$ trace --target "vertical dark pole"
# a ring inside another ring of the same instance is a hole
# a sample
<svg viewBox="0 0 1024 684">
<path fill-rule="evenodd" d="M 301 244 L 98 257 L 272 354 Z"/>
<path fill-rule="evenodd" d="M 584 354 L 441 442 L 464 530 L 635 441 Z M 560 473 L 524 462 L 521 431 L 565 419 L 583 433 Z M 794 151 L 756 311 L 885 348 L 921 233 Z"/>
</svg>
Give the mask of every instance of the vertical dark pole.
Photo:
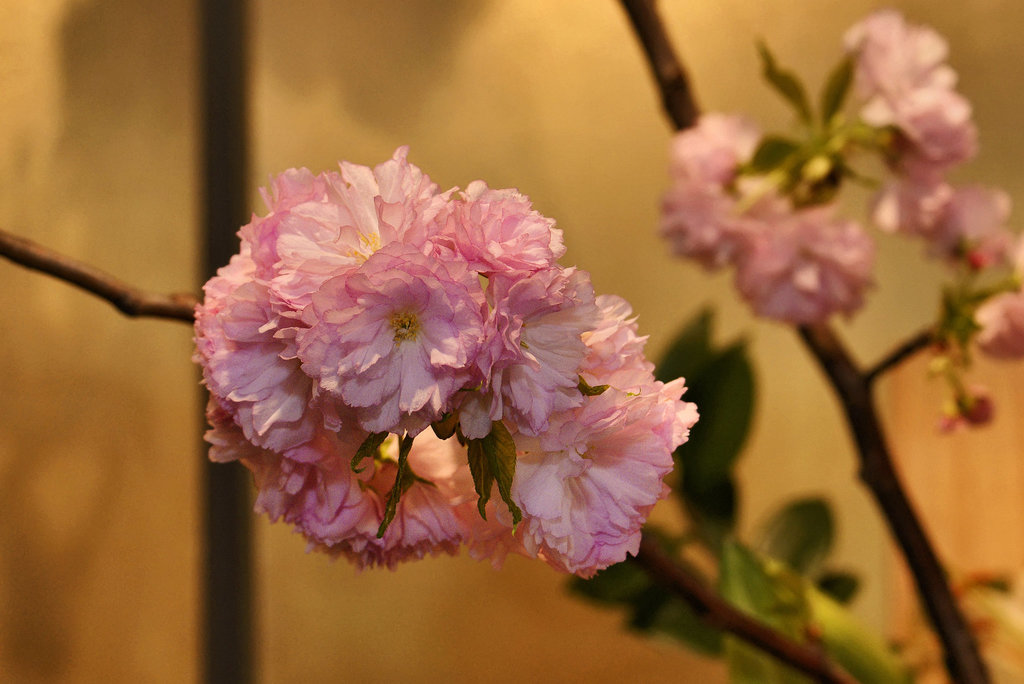
<svg viewBox="0 0 1024 684">
<path fill-rule="evenodd" d="M 199 0 L 201 99 L 202 227 L 205 238 L 204 277 L 209 277 L 238 250 L 236 231 L 248 219 L 247 28 L 246 0 Z M 206 461 L 204 470 L 203 633 L 204 680 L 211 684 L 245 683 L 253 681 L 253 600 L 250 482 L 247 472 L 236 464 L 213 464 Z"/>
</svg>

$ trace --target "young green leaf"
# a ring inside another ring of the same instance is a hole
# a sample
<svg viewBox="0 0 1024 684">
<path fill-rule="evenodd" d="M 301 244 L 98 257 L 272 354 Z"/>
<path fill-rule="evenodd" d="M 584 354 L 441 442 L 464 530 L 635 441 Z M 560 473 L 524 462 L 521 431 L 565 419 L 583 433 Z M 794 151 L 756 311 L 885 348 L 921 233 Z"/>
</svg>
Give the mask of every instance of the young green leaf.
<svg viewBox="0 0 1024 684">
<path fill-rule="evenodd" d="M 357 450 L 351 461 L 350 468 L 356 473 L 360 473 L 363 469 L 358 466 L 363 460 L 369 457 L 374 457 L 377 453 L 380 446 L 385 441 L 389 434 L 388 432 L 370 434 L 363 442 Z"/>
<path fill-rule="evenodd" d="M 766 136 L 762 141 L 747 166 L 752 171 L 756 173 L 767 173 L 778 168 L 792 155 L 800 149 L 800 145 L 795 141 L 778 136 Z"/>
<path fill-rule="evenodd" d="M 413 441 L 413 437 L 406 434 L 401 439 L 399 443 L 399 451 L 396 477 L 395 482 L 388 494 L 384 516 L 376 536 L 382 538 L 395 516 L 400 498 L 406 487 L 406 478 L 408 467 L 408 457 Z"/>
<path fill-rule="evenodd" d="M 802 121 L 809 124 L 812 120 L 811 111 L 804 87 L 791 71 L 780 69 L 777 65 L 774 57 L 764 43 L 759 41 L 758 50 L 763 62 L 763 75 L 770 85 L 778 92 L 793 106 Z"/>
<path fill-rule="evenodd" d="M 500 496 L 512 515 L 514 525 L 521 521 L 522 513 L 511 497 L 511 488 L 514 477 L 516 460 L 516 448 L 513 438 L 501 421 L 493 421 L 491 432 L 483 439 L 468 440 L 469 465 L 478 496 L 478 509 L 482 517 L 486 519 L 485 509 L 493 483 L 497 483 Z"/>
<path fill-rule="evenodd" d="M 828 502 L 820 498 L 807 498 L 791 502 L 773 515 L 761 531 L 756 547 L 759 552 L 783 562 L 798 574 L 805 575 L 815 569 L 831 550 L 834 537 L 833 515 Z"/>
<path fill-rule="evenodd" d="M 768 574 L 755 554 L 737 543 L 729 542 L 724 547 L 721 560 L 719 584 L 721 595 L 741 610 L 759 619 L 775 629 L 797 640 L 803 641 L 808 609 L 801 595 L 793 593 L 793 588 Z M 730 667 L 730 682 L 794 684 L 810 681 L 774 658 L 733 637 L 727 637 L 725 653 Z"/>
<path fill-rule="evenodd" d="M 821 100 L 821 122 L 827 127 L 841 110 L 852 83 L 853 71 L 853 59 L 847 55 L 831 72 L 822 93 Z"/>
</svg>

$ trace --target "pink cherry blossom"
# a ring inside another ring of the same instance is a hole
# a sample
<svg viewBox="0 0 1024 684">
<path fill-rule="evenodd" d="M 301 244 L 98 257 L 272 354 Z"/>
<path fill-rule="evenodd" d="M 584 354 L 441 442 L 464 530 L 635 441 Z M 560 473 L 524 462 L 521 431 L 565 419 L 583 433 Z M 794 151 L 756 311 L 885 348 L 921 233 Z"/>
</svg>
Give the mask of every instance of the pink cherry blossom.
<svg viewBox="0 0 1024 684">
<path fill-rule="evenodd" d="M 965 98 L 953 90 L 956 83 L 956 74 L 945 62 L 948 51 L 945 41 L 930 28 L 908 25 L 900 14 L 892 10 L 880 10 L 848 30 L 844 41 L 848 50 L 855 55 L 855 81 L 858 93 L 865 100 L 860 115 L 869 124 L 880 127 L 891 126 L 897 128 L 896 153 L 899 158 L 908 157 L 944 170 L 970 159 L 977 150 L 977 133 L 971 117 L 971 107 Z"/>
<path fill-rule="evenodd" d="M 800 210 L 780 217 L 777 221 L 751 236 L 749 247 L 737 265 L 736 284 L 741 294 L 760 316 L 801 324 L 818 322 L 835 313 L 851 314 L 862 306 L 864 291 L 870 284 L 874 258 L 874 243 L 855 222 L 834 218 L 833 207 L 827 205 Z"/>
<path fill-rule="evenodd" d="M 325 173 L 315 176 L 305 169 L 287 171 L 271 183 L 271 192 L 263 192 L 270 213 L 266 217 L 256 218 L 239 232 L 244 242 L 250 245 L 257 263 L 259 277 L 268 283 L 275 295 L 297 310 L 307 305 L 311 296 L 325 280 L 357 267 L 384 244 L 399 241 L 422 248 L 428 238 L 440 232 L 443 220 L 438 214 L 448 209 L 448 193 L 439 194 L 437 188 L 421 170 L 407 161 L 407 147 L 398 148 L 391 160 L 372 168 L 348 163 L 341 163 L 341 173 Z"/>
<path fill-rule="evenodd" d="M 957 189 L 944 207 L 929 238 L 930 248 L 933 253 L 948 260 L 967 258 L 974 267 L 1008 264 L 1013 243 L 1013 234 L 1005 227 L 1012 207 L 1009 196 L 1004 191 L 978 186 L 969 186 Z"/>
<path fill-rule="evenodd" d="M 886 231 L 928 237 L 933 233 L 937 222 L 954 193 L 954 189 L 946 182 L 942 173 L 930 165 L 904 160 L 900 165 L 895 179 L 885 184 L 873 200 L 872 219 L 877 226 Z"/>
<path fill-rule="evenodd" d="M 578 388 L 579 370 L 587 349 L 581 335 L 594 327 L 596 315 L 593 290 L 587 274 L 576 269 L 551 268 L 531 273 L 525 272 L 494 275 L 488 285 L 488 297 L 494 307 L 487 325 L 486 348 L 478 364 L 486 385 L 464 399 L 460 412 L 463 433 L 469 438 L 481 438 L 489 432 L 492 421 L 504 419 L 519 432 L 534 435 L 546 430 L 550 413 L 573 407 L 583 400 Z"/>
<path fill-rule="evenodd" d="M 556 264 L 565 249 L 553 221 L 534 211 L 528 198 L 513 190 L 492 190 L 479 180 L 460 195 L 441 193 L 399 148 L 392 159 L 372 169 L 342 162 L 340 174 L 290 170 L 273 179 L 264 195 L 269 211 L 242 228 L 240 252 L 205 285 L 205 300 L 196 310 L 196 354 L 211 396 L 208 408 L 210 458 L 220 462 L 238 461 L 252 472 L 257 489 L 256 510 L 296 528 L 315 550 L 350 559 L 358 568 L 384 566 L 468 547 L 470 554 L 499 566 L 509 552 L 540 557 L 558 569 L 587 576 L 635 550 L 641 524 L 662 492 L 673 449 L 685 440 L 697 411 L 681 399 L 683 383 L 656 384 L 629 305 L 617 297 L 596 298 L 586 272 Z M 510 432 L 519 462 L 511 488 L 529 506 L 518 529 L 501 491 L 491 491 L 483 519 L 464 440 L 484 438 L 497 424 Z M 426 426 L 442 418 L 459 421 L 460 439 L 439 440 Z M 578 385 L 581 375 L 594 385 L 612 384 L 605 396 L 585 398 Z M 552 487 L 570 492 L 559 514 L 544 498 Z M 400 482 L 398 440 L 413 440 Z"/>
<path fill-rule="evenodd" d="M 740 166 L 751 159 L 760 137 L 760 132 L 752 123 L 741 117 L 721 114 L 706 114 L 700 118 L 695 126 L 678 134 L 673 138 L 670 149 L 670 174 L 672 185 L 662 198 L 660 233 L 669 241 L 676 255 L 694 259 L 710 270 L 719 268 L 733 260 L 743 238 L 744 226 L 732 187 Z"/>
<path fill-rule="evenodd" d="M 637 335 L 638 327 L 630 305 L 623 298 L 613 295 L 599 295 L 596 299 L 599 316 L 596 329 L 584 333 L 582 338 L 588 350 L 580 368 L 580 375 L 593 387 L 606 384 L 619 390 L 633 391 L 654 381 L 654 365 L 642 354 L 648 337 Z"/>
<path fill-rule="evenodd" d="M 998 295 L 984 303 L 976 312 L 975 319 L 981 329 L 976 338 L 979 349 L 987 355 L 995 358 L 1012 359 L 1024 357 L 1024 292 L 1017 291 Z"/>
<path fill-rule="evenodd" d="M 248 439 L 258 446 L 279 451 L 296 446 L 312 438 L 317 422 L 308 408 L 312 395 L 312 383 L 294 360 L 281 358 L 285 345 L 275 337 L 280 320 L 270 303 L 266 287 L 252 280 L 238 282 L 253 271 L 245 256 L 238 256 L 205 286 L 207 299 L 196 311 L 196 359 L 203 367 L 204 383 L 221 404 L 227 406 Z"/>
<path fill-rule="evenodd" d="M 662 479 L 673 467 L 672 451 L 685 437 L 696 418 L 696 411 L 678 399 L 683 390 L 681 382 L 666 390 L 660 383 L 653 383 L 636 397 L 612 388 L 587 400 L 582 406 L 567 413 L 519 457 L 512 495 L 524 513 L 517 534 L 528 553 L 541 557 L 554 567 L 586 577 L 637 552 L 641 527 L 656 502 L 669 491 Z"/>
<path fill-rule="evenodd" d="M 371 432 L 408 432 L 416 434 L 447 410 L 453 394 L 469 380 L 483 332 L 483 298 L 475 276 L 461 263 L 442 264 L 401 243 L 390 243 L 371 256 L 356 272 L 329 280 L 313 295 L 311 305 L 304 310 L 303 321 L 309 328 L 298 331 L 298 356 L 306 373 L 317 380 L 320 389 L 355 410 L 361 427 Z"/>
<path fill-rule="evenodd" d="M 728 185 L 735 177 L 739 166 L 750 160 L 761 138 L 761 132 L 755 123 L 739 115 L 709 113 L 701 116 L 695 125 L 676 134 L 671 141 L 669 170 L 672 177 L 694 183 L 718 186 Z"/>
<path fill-rule="evenodd" d="M 446 230 L 453 240 L 454 248 L 469 264 L 472 269 L 485 274 L 512 271 L 529 271 L 552 267 L 565 251 L 561 231 L 555 228 L 553 220 L 545 217 L 533 209 L 529 199 L 514 189 L 491 190 L 483 181 L 470 182 L 460 201 L 453 202 L 452 211 L 448 214 Z"/>
</svg>

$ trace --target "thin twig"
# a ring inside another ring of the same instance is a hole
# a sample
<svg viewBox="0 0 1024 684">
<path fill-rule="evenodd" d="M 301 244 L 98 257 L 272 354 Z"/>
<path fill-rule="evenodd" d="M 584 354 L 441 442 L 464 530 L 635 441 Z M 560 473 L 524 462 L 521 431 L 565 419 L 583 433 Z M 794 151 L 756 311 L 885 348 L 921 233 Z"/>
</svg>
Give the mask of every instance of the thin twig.
<svg viewBox="0 0 1024 684">
<path fill-rule="evenodd" d="M 709 625 L 727 632 L 762 650 L 818 681 L 836 684 L 852 684 L 856 681 L 829 662 L 820 649 L 800 643 L 744 613 L 705 587 L 695 578 L 681 568 L 652 539 L 644 538 L 634 562 L 643 567 L 654 580 L 687 601 L 696 613 Z"/>
<path fill-rule="evenodd" d="M 899 481 L 876 410 L 871 389 L 872 382 L 880 373 L 901 361 L 925 344 L 921 338 L 915 338 L 878 364 L 870 373 L 861 372 L 831 329 L 823 325 L 798 329 L 802 340 L 821 365 L 844 407 L 849 428 L 856 440 L 861 466 L 861 478 L 874 495 L 909 565 L 923 602 L 944 649 L 946 665 L 951 677 L 959 684 L 981 684 L 989 681 L 988 673 L 979 653 L 976 642 L 953 596 L 935 552 Z M 670 47 L 666 50 L 664 45 L 668 40 L 654 7 L 654 0 L 621 0 L 648 55 L 664 102 L 677 129 L 692 125 L 698 112 L 688 85 L 681 89 L 677 82 L 680 77 L 685 81 L 685 72 L 681 66 L 672 67 L 665 64 L 667 59 L 676 59 Z"/>
<path fill-rule="evenodd" d="M 866 383 L 871 384 L 883 374 L 919 352 L 935 343 L 935 330 L 930 327 L 911 337 L 895 348 L 871 367 L 864 372 Z"/>
<path fill-rule="evenodd" d="M 92 266 L 65 256 L 27 239 L 0 230 L 0 256 L 30 269 L 50 275 L 92 293 L 109 302 L 126 315 L 134 317 L 157 317 L 192 323 L 194 319 L 194 310 L 197 300 L 194 295 L 186 293 L 163 295 L 144 292 Z"/>
<path fill-rule="evenodd" d="M 659 86 L 664 108 L 677 129 L 686 128 L 694 124 L 698 115 L 698 108 L 686 72 L 676 54 L 655 7 L 655 3 L 648 0 L 622 0 L 622 4 L 630 19 L 644 49 L 653 75 Z"/>
</svg>

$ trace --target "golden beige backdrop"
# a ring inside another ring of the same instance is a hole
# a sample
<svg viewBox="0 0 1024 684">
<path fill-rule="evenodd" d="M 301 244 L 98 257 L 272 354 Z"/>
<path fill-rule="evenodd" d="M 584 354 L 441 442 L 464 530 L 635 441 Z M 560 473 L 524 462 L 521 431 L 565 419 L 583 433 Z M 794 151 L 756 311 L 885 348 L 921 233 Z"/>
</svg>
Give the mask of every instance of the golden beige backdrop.
<svg viewBox="0 0 1024 684">
<path fill-rule="evenodd" d="M 340 159 L 376 164 L 400 145 L 444 188 L 484 177 L 494 187 L 517 186 L 565 230 L 569 261 L 591 271 L 598 291 L 620 293 L 633 303 L 656 354 L 679 324 L 707 303 L 719 306 L 722 338 L 745 334 L 752 339 L 761 383 L 757 424 L 743 468 L 745 517 L 751 523 L 787 497 L 823 493 L 836 501 L 841 529 L 837 562 L 867 577 L 857 611 L 876 627 L 886 622 L 892 557 L 872 502 L 854 482 L 854 461 L 834 403 L 788 328 L 753 321 L 733 299 L 727 276 L 711 277 L 667 257 L 654 232 L 668 133 L 639 51 L 613 0 L 473 0 L 382 2 L 326 0 L 254 1 L 254 190 L 270 174 L 291 166 L 330 169 Z M 127 321 L 102 302 L 44 278 L 0 263 L 0 301 L 7 313 L 0 351 L 0 680 L 25 682 L 194 681 L 197 677 L 197 491 L 200 400 L 186 326 L 158 321 Z M 100 266 L 158 292 L 196 288 L 195 4 L 149 0 L 0 0 L 0 225 Z M 565 597 L 564 579 L 538 563 L 513 558 L 501 573 L 464 558 L 429 560 L 390 572 L 355 573 L 348 565 L 305 554 L 300 537 L 260 520 L 257 525 L 261 676 L 264 682 L 715 681 L 721 670 L 667 644 L 640 640 L 619 631 L 618 616 Z M 765 37 L 781 58 L 817 84 L 837 55 L 840 33 L 875 3 L 814 0 L 664 2 L 664 10 L 706 109 L 746 110 L 770 127 L 787 127 L 787 113 L 758 81 L 754 38 Z M 964 90 L 975 103 L 984 146 L 973 176 L 1024 198 L 1024 138 L 1018 133 L 1024 53 L 1017 34 L 1024 21 L 1024 5 L 1009 0 L 976 0 L 947 6 L 921 1 L 893 3 L 948 35 Z M 862 358 L 874 358 L 900 336 L 926 322 L 934 308 L 938 269 L 919 263 L 918 247 L 884 239 L 878 290 L 848 332 Z M 902 376 L 890 405 L 915 419 L 900 417 L 906 451 L 930 438 L 936 388 Z M 924 469 L 1011 467 L 1020 442 L 1007 407 L 997 448 L 933 456 Z M 1008 508 L 984 565 L 1021 564 L 1020 515 Z M 985 491 L 968 493 L 949 483 L 938 509 L 971 512 Z M 1020 499 L 1018 476 L 994 477 L 1002 493 Z M 947 549 L 977 553 L 953 539 Z"/>
</svg>

